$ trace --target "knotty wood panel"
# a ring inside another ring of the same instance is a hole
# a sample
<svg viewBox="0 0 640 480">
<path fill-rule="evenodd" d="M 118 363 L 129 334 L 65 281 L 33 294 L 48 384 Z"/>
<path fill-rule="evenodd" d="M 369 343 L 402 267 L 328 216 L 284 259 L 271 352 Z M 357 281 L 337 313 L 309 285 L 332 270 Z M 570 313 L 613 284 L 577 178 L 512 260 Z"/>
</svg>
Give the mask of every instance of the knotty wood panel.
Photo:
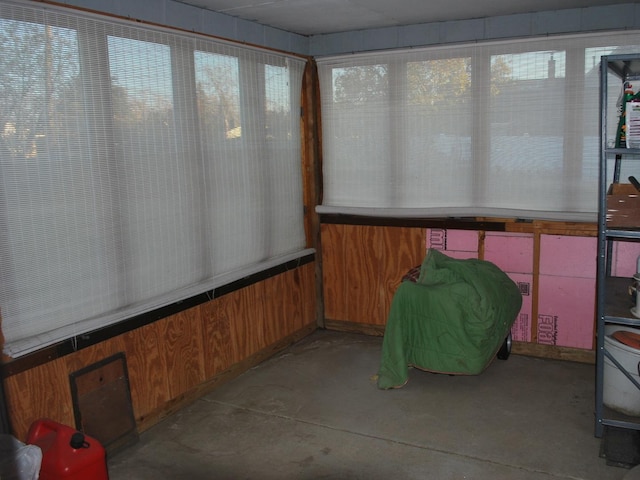
<svg viewBox="0 0 640 480">
<path fill-rule="evenodd" d="M 317 67 L 314 59 L 307 59 L 302 84 L 302 95 L 301 100 L 302 104 L 301 129 L 303 142 L 302 146 L 303 192 L 303 201 L 306 214 L 304 215 L 305 235 L 308 247 L 317 247 L 316 243 L 319 233 L 319 220 L 317 215 L 309 214 L 314 210 L 315 206 L 321 204 L 322 180 L 320 147 L 321 141 L 321 133 L 319 88 Z"/>
<path fill-rule="evenodd" d="M 292 281 L 285 275 L 278 275 L 267 280 L 261 283 L 263 299 L 263 317 L 264 339 L 266 346 L 274 343 L 280 338 L 284 337 L 292 330 L 290 326 L 292 322 L 291 317 L 295 314 L 296 306 L 300 301 L 300 287 L 286 289 L 286 284 Z"/>
<path fill-rule="evenodd" d="M 204 336 L 203 341 L 205 372 L 206 377 L 210 378 L 226 370 L 234 363 L 236 356 L 234 346 L 231 340 L 229 309 L 226 304 L 231 300 L 231 295 L 225 295 L 202 306 L 202 314 L 203 330 Z"/>
<path fill-rule="evenodd" d="M 265 339 L 268 346 L 308 325 L 316 322 L 315 313 L 315 268 L 313 264 L 307 264 L 302 267 L 271 278 L 262 283 L 265 297 Z"/>
<path fill-rule="evenodd" d="M 373 325 L 384 325 L 393 295 L 404 274 L 411 268 L 421 263 L 425 254 L 425 231 L 420 228 L 332 224 L 323 224 L 321 229 L 323 253 L 323 274 L 325 317 L 331 320 L 338 320 Z"/>
<path fill-rule="evenodd" d="M 393 296 L 402 278 L 408 270 L 421 264 L 426 253 L 425 230 L 417 228 L 385 227 L 382 233 L 384 255 L 380 273 L 381 299 L 380 303 L 382 319 L 375 324 L 385 325 Z"/>
<path fill-rule="evenodd" d="M 117 353 L 125 350 L 125 343 L 123 337 L 119 336 L 89 347 L 68 356 L 64 357 L 67 371 L 72 372 L 77 371 L 89 365 L 96 363 Z"/>
<path fill-rule="evenodd" d="M 5 380 L 5 390 L 12 429 L 17 433 L 18 438 L 24 439 L 32 422 L 37 419 L 47 417 L 71 426 L 75 424 L 69 380 L 69 374 L 72 372 L 110 356 L 117 352 L 122 350 L 123 342 L 118 339 L 111 339 L 102 343 L 29 370 L 21 374 L 10 377 Z"/>
<path fill-rule="evenodd" d="M 331 319 L 345 319 L 348 317 L 347 306 L 347 296 L 346 273 L 347 263 L 344 246 L 346 225 L 338 224 L 321 224 L 322 262 L 323 292 L 324 300 L 324 317 Z"/>
<path fill-rule="evenodd" d="M 256 283 L 240 291 L 234 292 L 230 294 L 233 298 L 233 302 L 229 302 L 228 305 L 233 313 L 230 317 L 230 327 L 232 343 L 235 347 L 236 363 L 258 351 L 264 346 L 264 338 L 263 317 L 260 306 L 256 303 L 261 296 Z"/>
<path fill-rule="evenodd" d="M 125 352 L 127 360 L 133 408 L 136 420 L 143 419 L 161 405 L 170 399 L 169 381 L 167 375 L 167 362 L 162 345 L 162 328 L 156 322 L 124 334 L 123 339 L 125 343 Z"/>
<path fill-rule="evenodd" d="M 113 338 L 9 377 L 4 381 L 12 432 L 18 439 L 25 440 L 32 421 L 46 417 L 70 426 L 75 424 L 69 379 L 69 374 L 107 358 L 118 352 L 124 352 L 126 356 L 134 414 L 139 427 L 147 428 L 220 383 L 216 377 L 229 379 L 285 347 L 290 342 L 315 330 L 315 264 L 309 263 L 302 266 Z"/>
<path fill-rule="evenodd" d="M 71 394 L 69 386 L 68 374 L 65 359 L 58 359 L 11 377 L 5 380 L 5 392 L 10 423 L 14 435 L 22 441 L 26 440 L 28 430 L 33 421 L 43 417 L 47 417 L 69 425 L 75 425 Z"/>
<path fill-rule="evenodd" d="M 235 356 L 234 361 L 238 362 L 250 356 L 290 334 L 315 321 L 315 301 L 314 268 L 313 264 L 308 264 L 302 267 L 279 275 L 226 296 L 225 307 L 228 311 L 233 313 L 229 315 L 229 330 Z"/>
<path fill-rule="evenodd" d="M 318 306 L 316 274 L 317 267 L 315 263 L 309 263 L 293 271 L 294 277 L 294 281 L 301 286 L 301 303 L 300 315 L 296 315 L 292 326 L 294 333 L 311 325 L 317 324 L 317 306 Z"/>
<path fill-rule="evenodd" d="M 169 398 L 175 398 L 184 393 L 205 380 L 205 374 L 202 335 L 201 307 L 197 306 L 157 322 L 162 341 L 161 347 L 166 360 L 167 370 L 166 374 L 169 382 Z"/>
<path fill-rule="evenodd" d="M 346 269 L 347 318 L 353 322 L 368 324 L 377 324 L 382 321 L 381 314 L 380 277 L 381 268 L 385 253 L 383 246 L 383 230 L 387 227 L 351 226 L 346 226 L 344 233 L 345 237 L 343 247 L 345 249 Z"/>
</svg>

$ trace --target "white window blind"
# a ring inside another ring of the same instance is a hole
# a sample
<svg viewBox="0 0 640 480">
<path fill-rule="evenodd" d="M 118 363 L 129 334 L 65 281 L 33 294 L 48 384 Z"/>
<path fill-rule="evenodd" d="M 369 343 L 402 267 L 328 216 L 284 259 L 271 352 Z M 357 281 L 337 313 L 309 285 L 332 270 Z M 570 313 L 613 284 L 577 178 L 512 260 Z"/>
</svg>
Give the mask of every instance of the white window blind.
<svg viewBox="0 0 640 480">
<path fill-rule="evenodd" d="M 81 14 L 50 6 L 37 7 L 2 2 L 0 6 L 0 164 L 0 306 L 6 353 L 15 357 L 189 297 L 308 253 L 304 238 L 299 121 L 299 100 L 304 62 L 298 58 L 164 30 Z"/>
<path fill-rule="evenodd" d="M 316 209 L 320 213 L 344 213 L 387 216 L 489 216 L 596 221 L 597 201 L 599 137 L 599 64 L 601 54 L 640 52 L 640 33 L 571 36 L 348 55 L 318 59 L 323 115 L 323 204 Z M 613 107 L 622 90 L 619 80 L 610 91 Z"/>
</svg>

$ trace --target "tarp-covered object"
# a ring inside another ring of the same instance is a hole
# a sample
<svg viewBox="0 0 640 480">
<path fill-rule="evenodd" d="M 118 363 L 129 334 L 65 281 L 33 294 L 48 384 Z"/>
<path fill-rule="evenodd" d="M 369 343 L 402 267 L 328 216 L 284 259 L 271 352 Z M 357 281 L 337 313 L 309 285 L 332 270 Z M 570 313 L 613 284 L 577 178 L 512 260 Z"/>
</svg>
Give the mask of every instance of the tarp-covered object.
<svg viewBox="0 0 640 480">
<path fill-rule="evenodd" d="M 416 282 L 404 281 L 400 284 L 393 298 L 383 340 L 381 365 L 378 375 L 378 387 L 384 389 L 400 387 L 407 382 L 409 366 L 433 372 L 474 375 L 482 372 L 493 359 L 505 340 L 522 306 L 522 297 L 518 287 L 504 272 L 491 262 L 474 259 L 463 260 L 451 258 L 437 250 L 429 249 L 420 269 L 420 274 Z"/>
</svg>

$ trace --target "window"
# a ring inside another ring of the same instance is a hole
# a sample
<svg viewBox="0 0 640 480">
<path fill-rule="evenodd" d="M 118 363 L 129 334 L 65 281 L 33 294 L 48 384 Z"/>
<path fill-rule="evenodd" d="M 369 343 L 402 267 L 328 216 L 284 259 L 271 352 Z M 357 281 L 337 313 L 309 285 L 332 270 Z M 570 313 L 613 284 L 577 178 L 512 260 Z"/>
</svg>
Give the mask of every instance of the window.
<svg viewBox="0 0 640 480">
<path fill-rule="evenodd" d="M 597 208 L 599 65 L 600 55 L 640 51 L 640 33 L 561 37 L 337 56 L 318 59 L 322 99 L 324 192 L 323 205 L 316 210 L 321 213 L 346 213 L 386 216 L 449 216 L 470 215 L 595 221 Z M 614 103 L 620 92 L 619 88 L 609 91 Z"/>
<path fill-rule="evenodd" d="M 189 297 L 308 253 L 305 249 L 300 151 L 299 102 L 304 61 L 296 58 L 185 34 L 83 15 L 50 6 L 40 8 L 4 3 L 0 5 L 0 35 L 4 53 L 0 58 L 0 302 L 6 353 L 14 357 Z"/>
</svg>

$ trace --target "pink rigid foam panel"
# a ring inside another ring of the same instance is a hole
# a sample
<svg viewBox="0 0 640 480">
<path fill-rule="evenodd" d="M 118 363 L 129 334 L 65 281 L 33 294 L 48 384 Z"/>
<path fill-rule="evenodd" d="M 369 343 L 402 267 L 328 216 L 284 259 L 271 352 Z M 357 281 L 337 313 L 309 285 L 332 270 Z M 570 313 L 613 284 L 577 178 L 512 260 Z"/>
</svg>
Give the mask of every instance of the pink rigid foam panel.
<svg viewBox="0 0 640 480">
<path fill-rule="evenodd" d="M 569 277 L 596 278 L 597 239 L 593 237 L 564 236 L 550 235 L 541 235 L 540 244 L 540 260 L 539 271 L 541 275 L 555 275 Z"/>
<path fill-rule="evenodd" d="M 538 343 L 542 344 L 587 349 L 593 349 L 595 308 L 595 279 L 589 278 L 544 275 L 540 275 L 538 291 L 538 318 L 537 333 Z"/>
<path fill-rule="evenodd" d="M 428 228 L 426 238 L 426 247 L 442 251 L 452 258 L 466 259 L 467 258 L 478 258 L 478 232 L 470 230 L 440 229 Z"/>
<path fill-rule="evenodd" d="M 533 274 L 508 273 L 508 275 L 518 286 L 522 295 L 523 300 L 521 309 L 515 322 L 511 330 L 513 341 L 527 342 L 531 342 L 531 328 L 532 306 L 532 286 Z"/>
<path fill-rule="evenodd" d="M 611 272 L 612 276 L 625 277 L 631 277 L 636 274 L 638 259 L 640 255 L 640 243 L 618 241 L 613 244 Z"/>
<path fill-rule="evenodd" d="M 489 261 L 495 264 L 504 271 L 510 273 L 525 273 L 529 274 L 533 273 L 533 259 L 534 241 L 533 234 L 521 233 L 487 232 L 484 241 L 484 259 Z"/>
<path fill-rule="evenodd" d="M 511 330 L 513 341 L 530 342 L 531 337 L 533 265 L 533 255 L 534 241 L 533 234 L 501 232 L 487 232 L 484 242 L 484 259 L 490 261 L 506 272 L 511 279 L 518 284 L 523 300 L 522 307 Z"/>
</svg>

